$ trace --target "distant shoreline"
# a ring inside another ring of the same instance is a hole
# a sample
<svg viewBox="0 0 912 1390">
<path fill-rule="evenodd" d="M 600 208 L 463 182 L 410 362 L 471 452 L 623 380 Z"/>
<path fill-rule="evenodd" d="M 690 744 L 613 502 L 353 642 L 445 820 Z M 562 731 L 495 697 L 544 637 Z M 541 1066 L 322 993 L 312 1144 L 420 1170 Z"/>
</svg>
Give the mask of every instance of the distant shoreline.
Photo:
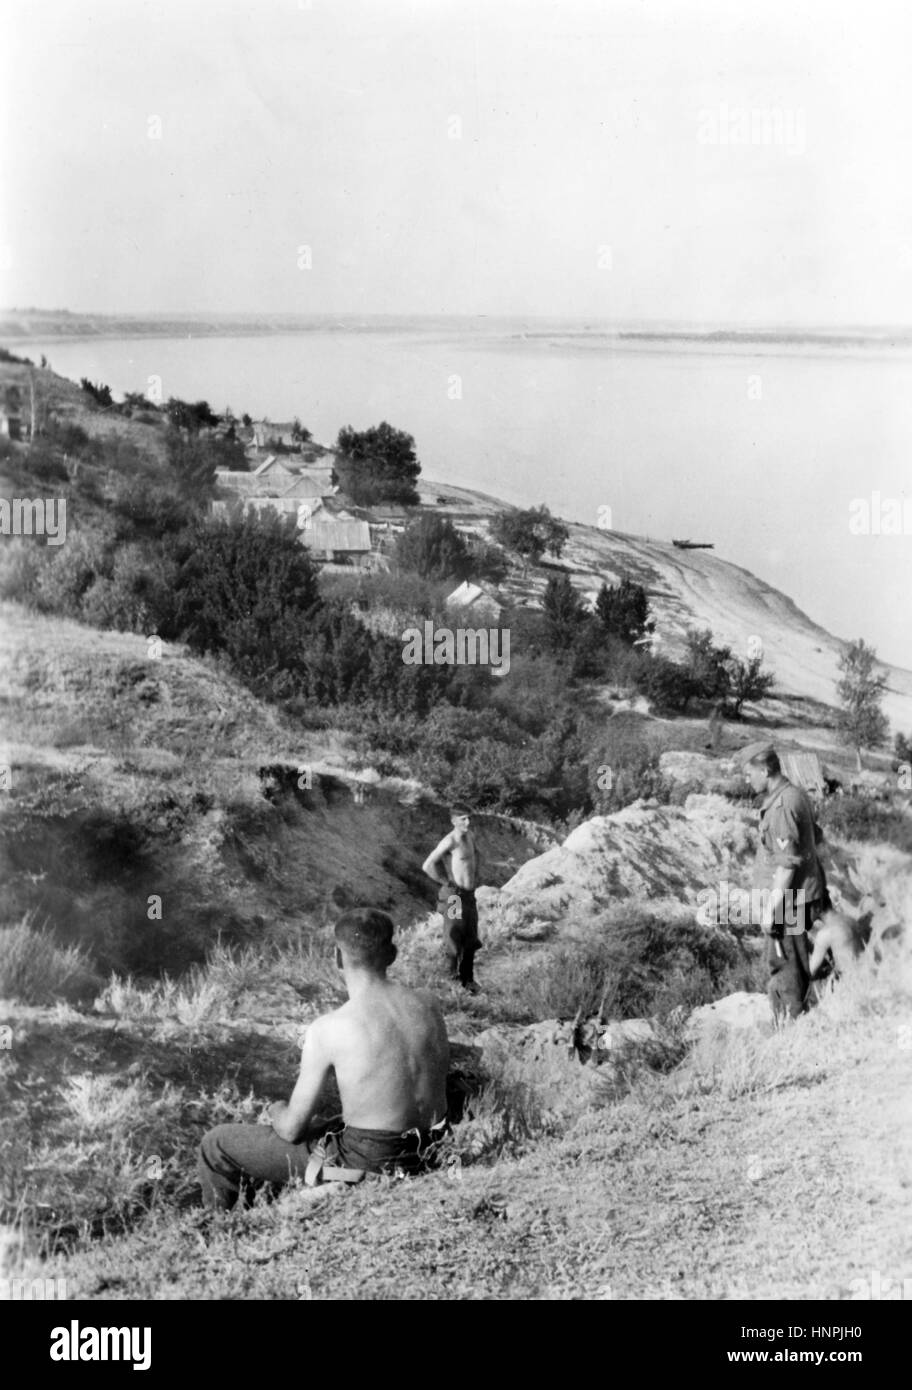
<svg viewBox="0 0 912 1390">
<path fill-rule="evenodd" d="M 0 343 L 14 351 L 17 344 L 115 339 L 252 338 L 332 333 L 343 335 L 415 335 L 441 339 L 471 337 L 478 345 L 589 348 L 718 348 L 912 349 L 912 327 L 868 329 L 848 327 L 837 329 L 629 326 L 475 317 L 374 317 L 361 319 L 347 316 L 250 315 L 199 317 L 125 315 L 121 316 L 16 310 L 0 313 Z"/>
</svg>

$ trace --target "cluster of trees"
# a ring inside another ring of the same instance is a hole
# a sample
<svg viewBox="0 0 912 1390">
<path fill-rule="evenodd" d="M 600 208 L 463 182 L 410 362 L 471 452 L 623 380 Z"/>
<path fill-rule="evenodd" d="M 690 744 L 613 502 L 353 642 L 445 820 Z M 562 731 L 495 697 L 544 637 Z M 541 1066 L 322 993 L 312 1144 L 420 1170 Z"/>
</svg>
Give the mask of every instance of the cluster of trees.
<svg viewBox="0 0 912 1390">
<path fill-rule="evenodd" d="M 510 510 L 496 515 L 492 524 L 491 531 L 494 541 L 520 558 L 526 570 L 529 563 L 538 564 L 546 553 L 559 558 L 569 537 L 568 528 L 559 520 L 553 517 L 546 506 L 542 505 L 534 508 Z"/>
<path fill-rule="evenodd" d="M 80 382 L 81 389 L 101 408 L 106 409 L 114 408 L 115 404 L 110 387 L 102 383 L 94 383 L 84 376 Z"/>
<path fill-rule="evenodd" d="M 334 471 L 334 480 L 355 504 L 367 506 L 386 502 L 408 505 L 416 504 L 419 500 L 416 485 L 421 468 L 416 456 L 414 437 L 383 422 L 360 433 L 347 426 L 340 430 L 337 439 L 338 458 Z"/>
<path fill-rule="evenodd" d="M 428 511 L 412 521 L 397 538 L 394 553 L 395 562 L 401 571 L 413 573 L 426 580 L 472 580 L 498 583 L 502 581 L 508 570 L 503 550 L 476 539 L 467 539 L 448 518 Z"/>
<path fill-rule="evenodd" d="M 685 636 L 685 657 L 678 663 L 658 654 L 651 662 L 645 679 L 645 692 L 660 708 L 682 713 L 693 699 L 711 702 L 725 715 L 738 719 L 746 702 L 763 700 L 774 684 L 774 673 L 763 668 L 761 656 L 749 657 L 746 661 L 733 654 L 730 647 L 716 644 L 710 630 L 689 629 Z"/>
</svg>

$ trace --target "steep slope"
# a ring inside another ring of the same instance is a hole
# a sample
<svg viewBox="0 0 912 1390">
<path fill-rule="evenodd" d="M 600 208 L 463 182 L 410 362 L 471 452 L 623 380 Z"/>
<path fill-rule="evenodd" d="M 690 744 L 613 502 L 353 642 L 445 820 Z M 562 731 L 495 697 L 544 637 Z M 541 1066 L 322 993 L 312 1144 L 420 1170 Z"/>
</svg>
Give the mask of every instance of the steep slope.
<svg viewBox="0 0 912 1390">
<path fill-rule="evenodd" d="M 550 571 L 565 571 L 584 593 L 597 589 L 603 580 L 615 584 L 626 576 L 646 587 L 657 624 L 658 649 L 673 657 L 680 652 L 687 627 L 710 628 L 717 640 L 745 656 L 750 638 L 760 638 L 765 665 L 775 672 L 777 693 L 834 706 L 837 661 L 844 644 L 806 616 L 789 597 L 747 571 L 706 551 L 681 551 L 669 543 L 571 523 L 569 541 L 561 559 Z M 439 494 L 449 499 L 438 508 L 462 526 L 484 533 L 491 515 L 506 508 L 495 498 L 427 481 L 420 490 L 423 502 L 435 505 Z M 912 672 L 885 664 L 886 683 L 884 709 L 894 730 L 912 730 Z M 504 586 L 512 597 L 539 598 L 548 577 L 548 571 Z"/>
<path fill-rule="evenodd" d="M 101 969 L 177 968 L 201 957 L 216 936 L 245 941 L 278 927 L 311 933 L 326 924 L 334 889 L 371 901 L 408 923 L 434 903 L 433 887 L 420 870 L 423 859 L 450 824 L 446 811 L 416 785 L 363 770 L 344 736 L 298 729 L 211 662 L 198 660 L 174 644 L 155 646 L 137 634 L 98 631 L 67 620 L 44 618 L 8 603 L 0 605 L 0 707 L 3 743 L 0 763 L 11 766 L 11 788 L 0 797 L 0 872 L 4 885 L 4 921 L 17 921 L 26 911 L 51 924 L 59 938 L 85 946 Z M 483 827 L 492 882 L 502 882 L 537 849 L 531 837 L 505 817 L 489 816 Z"/>
</svg>

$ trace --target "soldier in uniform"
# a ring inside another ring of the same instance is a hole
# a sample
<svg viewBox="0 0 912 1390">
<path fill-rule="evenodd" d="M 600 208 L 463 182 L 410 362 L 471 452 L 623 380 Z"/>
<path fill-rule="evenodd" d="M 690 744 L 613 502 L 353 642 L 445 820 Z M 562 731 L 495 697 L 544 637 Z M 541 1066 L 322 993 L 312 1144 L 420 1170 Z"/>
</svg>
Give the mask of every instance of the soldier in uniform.
<svg viewBox="0 0 912 1390">
<path fill-rule="evenodd" d="M 755 755 L 746 766 L 753 791 L 761 796 L 758 852 L 754 870 L 752 899 L 759 889 L 762 900 L 761 926 L 768 935 L 767 958 L 770 975 L 768 990 L 775 1019 L 798 1016 L 806 1009 L 810 978 L 807 931 L 826 909 L 826 885 L 816 848 L 816 830 L 813 810 L 805 792 L 784 777 L 778 755 L 772 747 Z"/>
</svg>

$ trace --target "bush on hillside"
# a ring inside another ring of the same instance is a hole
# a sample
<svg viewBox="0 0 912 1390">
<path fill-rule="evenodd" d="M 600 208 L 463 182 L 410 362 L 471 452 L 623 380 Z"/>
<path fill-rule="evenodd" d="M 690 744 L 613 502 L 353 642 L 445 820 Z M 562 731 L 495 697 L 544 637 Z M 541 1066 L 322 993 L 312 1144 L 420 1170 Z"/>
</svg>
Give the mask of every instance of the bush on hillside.
<svg viewBox="0 0 912 1390">
<path fill-rule="evenodd" d="M 198 500 L 206 500 L 212 497 L 216 479 L 216 469 L 223 468 L 243 472 L 247 467 L 246 453 L 240 441 L 208 435 L 202 435 L 192 430 L 170 428 L 166 435 L 166 448 L 168 460 L 178 487 L 184 496 Z"/>
<path fill-rule="evenodd" d="M 587 617 L 584 601 L 567 575 L 549 576 L 542 598 L 542 612 L 544 620 L 544 637 L 548 650 L 555 652 L 565 652 L 573 646 Z"/>
<path fill-rule="evenodd" d="M 115 477 L 110 492 L 110 506 L 120 522 L 119 537 L 127 541 L 135 536 L 162 537 L 175 533 L 186 525 L 193 514 L 192 508 L 185 499 L 176 494 L 173 486 L 152 476 L 141 474 L 137 476 L 119 475 Z"/>
<path fill-rule="evenodd" d="M 175 627 L 173 590 L 177 572 L 176 563 L 161 552 L 142 544 L 121 545 L 114 554 L 111 576 L 98 573 L 82 599 L 81 617 L 95 627 L 173 636 Z"/>
<path fill-rule="evenodd" d="M 32 477 L 46 484 L 50 484 L 68 481 L 69 475 L 60 447 L 56 444 L 43 438 L 32 441 L 22 461 L 22 465 Z"/>
<path fill-rule="evenodd" d="M 0 998 L 14 999 L 23 1004 L 36 1006 L 47 1005 L 66 998 L 74 999 L 93 987 L 97 981 L 88 959 L 77 946 L 58 946 L 51 936 L 35 927 L 33 918 L 27 913 L 16 925 L 0 927 Z"/>
<path fill-rule="evenodd" d="M 34 601 L 40 611 L 76 618 L 80 618 L 83 599 L 97 577 L 109 573 L 111 561 L 108 539 L 104 533 L 85 530 L 69 534 L 64 546 L 43 548 L 46 559 L 36 577 Z"/>
<path fill-rule="evenodd" d="M 533 508 L 523 509 L 511 509 L 497 514 L 491 524 L 491 536 L 496 543 L 519 557 L 527 566 L 529 562 L 538 563 L 546 552 L 558 559 L 569 537 L 569 530 L 560 520 L 552 516 L 547 506 L 542 505 Z"/>
<path fill-rule="evenodd" d="M 95 406 L 104 409 L 110 409 L 114 407 L 113 397 L 110 387 L 102 383 L 94 383 L 84 376 L 80 382 L 82 390 L 88 395 Z"/>
<path fill-rule="evenodd" d="M 579 697 L 574 689 L 570 669 L 548 656 L 517 654 L 514 648 L 511 628 L 511 665 L 509 674 L 493 683 L 489 704 L 497 713 L 529 734 L 537 735 L 543 732 L 557 712 L 567 708 L 579 706 Z"/>
<path fill-rule="evenodd" d="M 451 579 L 464 580 L 469 572 L 469 554 L 465 541 L 449 519 L 433 513 L 426 513 L 407 526 L 397 539 L 394 554 L 395 560 L 400 569 L 413 572 L 425 579 L 438 580 Z"/>
<path fill-rule="evenodd" d="M 468 572 L 471 582 L 498 584 L 505 579 L 508 572 L 507 556 L 500 547 L 478 539 L 472 539 L 467 542 L 468 556 Z"/>
<path fill-rule="evenodd" d="M 699 699 L 712 700 L 724 699 L 728 695 L 730 683 L 728 668 L 732 655 L 729 647 L 715 645 L 711 630 L 688 629 L 686 636 L 686 651 L 683 666 L 690 683 L 691 695 Z"/>
<path fill-rule="evenodd" d="M 538 970 L 526 972 L 516 980 L 508 1007 L 529 1022 L 553 1018 L 572 1019 L 579 1010 L 583 1019 L 601 1014 L 604 1019 L 642 1017 L 657 1013 L 657 1002 L 663 999 L 666 1012 L 674 1005 L 667 994 L 667 981 L 673 976 L 683 979 L 697 971 L 701 978 L 701 990 L 709 999 L 740 960 L 738 944 L 723 932 L 699 927 L 683 914 L 672 922 L 635 907 L 610 913 L 597 937 L 554 948 Z"/>
<path fill-rule="evenodd" d="M 30 607 L 36 607 L 38 603 L 38 583 L 42 570 L 48 562 L 48 549 L 35 545 L 33 541 L 10 536 L 0 548 L 0 598 L 15 600 Z"/>
<path fill-rule="evenodd" d="M 649 662 L 641 679 L 640 689 L 659 710 L 680 713 L 685 711 L 693 693 L 692 681 L 685 667 L 666 658 L 654 657 Z"/>
<path fill-rule="evenodd" d="M 893 845 L 907 853 L 912 854 L 912 819 L 903 811 L 887 803 L 850 795 L 826 799 L 821 807 L 819 819 L 825 833 L 866 843 Z"/>
<path fill-rule="evenodd" d="M 84 428 L 75 421 L 52 417 L 45 432 L 45 437 L 67 454 L 78 455 L 87 449 L 90 443 L 90 437 Z"/>
<path fill-rule="evenodd" d="M 304 651 L 311 617 L 320 605 L 316 569 L 297 537 L 294 520 L 266 512 L 198 519 L 174 544 L 173 557 L 177 564 L 175 622 L 194 652 L 224 653 L 243 677 L 255 683 L 280 673 L 297 674 L 305 669 Z"/>
<path fill-rule="evenodd" d="M 602 584 L 595 601 L 595 615 L 605 633 L 629 647 L 654 632 L 655 624 L 651 619 L 646 589 L 625 577 L 617 587 L 609 587 L 606 582 Z"/>
<path fill-rule="evenodd" d="M 344 493 L 356 504 L 368 506 L 385 502 L 413 505 L 419 501 L 415 484 L 420 473 L 420 465 L 416 458 L 414 437 L 383 422 L 360 433 L 347 426 L 340 430 L 337 441 L 338 456 L 333 474 Z"/>
<path fill-rule="evenodd" d="M 164 407 L 164 411 L 172 427 L 178 431 L 185 431 L 194 434 L 206 427 L 216 426 L 219 422 L 219 418 L 205 400 L 190 403 L 171 396 Z"/>
<path fill-rule="evenodd" d="M 424 579 L 413 573 L 376 572 L 347 575 L 333 574 L 321 575 L 320 583 L 321 593 L 328 599 L 336 599 L 347 602 L 363 612 L 379 612 L 397 617 L 405 626 L 419 624 L 426 619 L 442 620 L 445 610 L 445 600 L 452 587 L 448 582 Z"/>
</svg>

